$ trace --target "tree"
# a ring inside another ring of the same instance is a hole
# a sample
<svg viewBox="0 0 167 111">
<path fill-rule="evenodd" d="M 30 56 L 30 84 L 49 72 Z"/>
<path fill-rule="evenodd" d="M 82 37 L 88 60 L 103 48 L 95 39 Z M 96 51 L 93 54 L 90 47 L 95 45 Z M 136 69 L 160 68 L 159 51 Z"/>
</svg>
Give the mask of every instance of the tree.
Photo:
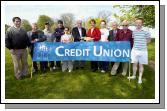
<svg viewBox="0 0 167 111">
<path fill-rule="evenodd" d="M 71 13 L 65 13 L 66 14 L 62 14 L 60 17 L 61 21 L 62 20 L 64 24 L 64 26 L 69 27 L 70 31 L 74 25 L 74 15 Z"/>
<path fill-rule="evenodd" d="M 7 29 L 12 26 L 5 24 L 5 34 L 7 30 Z"/>
<path fill-rule="evenodd" d="M 45 22 L 49 22 L 51 26 L 55 23 L 54 22 L 53 19 L 48 16 L 44 15 L 40 15 L 38 18 L 37 23 L 39 29 L 42 30 L 44 29 Z"/>
<path fill-rule="evenodd" d="M 152 28 L 156 27 L 155 26 L 155 6 L 153 5 L 127 5 L 123 6 L 117 5 L 113 7 L 116 8 L 120 8 L 120 12 L 121 11 L 123 15 L 120 15 L 114 14 L 115 17 L 120 20 L 121 23 L 123 19 L 128 19 L 126 20 L 132 21 L 133 19 L 133 22 L 135 18 L 139 17 L 143 18 L 145 22 L 144 21 L 144 26 Z"/>
<path fill-rule="evenodd" d="M 85 28 L 88 29 L 90 28 L 90 23 L 91 19 L 94 19 L 91 17 L 90 17 L 86 20 L 85 24 Z M 96 27 L 99 28 L 100 28 L 101 20 L 103 19 L 99 18 L 94 18 L 95 22 L 96 20 Z"/>
<path fill-rule="evenodd" d="M 23 19 L 22 21 L 22 25 L 21 25 L 26 31 L 30 31 L 31 30 L 31 26 L 28 20 Z"/>
<path fill-rule="evenodd" d="M 98 14 L 98 18 L 105 20 L 108 24 L 109 21 L 109 17 L 110 17 L 112 13 L 109 11 L 102 10 L 102 12 L 101 10 Z"/>
</svg>

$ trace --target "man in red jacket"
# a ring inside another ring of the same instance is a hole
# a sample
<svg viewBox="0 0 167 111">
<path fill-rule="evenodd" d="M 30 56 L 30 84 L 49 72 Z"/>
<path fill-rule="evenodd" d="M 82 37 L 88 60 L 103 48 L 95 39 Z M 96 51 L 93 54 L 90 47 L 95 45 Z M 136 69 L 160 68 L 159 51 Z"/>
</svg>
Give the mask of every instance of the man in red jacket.
<svg viewBox="0 0 167 111">
<path fill-rule="evenodd" d="M 101 37 L 101 33 L 99 29 L 100 28 L 95 27 L 96 25 L 96 21 L 93 19 L 90 21 L 91 27 L 88 31 L 87 33 L 87 37 L 93 38 L 91 39 L 94 41 L 99 41 Z M 98 61 L 91 61 L 91 70 L 94 72 L 98 70 Z"/>
<path fill-rule="evenodd" d="M 132 32 L 129 28 L 128 30 L 129 22 L 126 20 L 125 19 L 122 23 L 122 25 L 123 29 L 122 29 L 117 33 L 116 38 L 115 40 L 118 41 L 130 41 L 131 47 L 132 49 L 133 41 L 132 36 Z M 111 75 L 115 75 L 120 64 L 120 62 L 115 62 L 111 70 Z M 125 76 L 127 72 L 128 66 L 128 62 L 124 62 L 123 64 L 123 68 L 122 75 Z"/>
</svg>

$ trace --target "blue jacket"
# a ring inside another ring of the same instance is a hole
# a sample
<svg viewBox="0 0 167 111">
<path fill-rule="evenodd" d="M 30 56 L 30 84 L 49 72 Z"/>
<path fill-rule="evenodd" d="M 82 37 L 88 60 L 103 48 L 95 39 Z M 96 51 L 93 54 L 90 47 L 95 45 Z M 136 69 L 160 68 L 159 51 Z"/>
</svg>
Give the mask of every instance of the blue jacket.
<svg viewBox="0 0 167 111">
<path fill-rule="evenodd" d="M 56 28 L 55 31 L 52 36 L 53 36 L 53 39 L 54 37 L 56 42 L 60 42 L 61 36 L 64 35 L 64 27 L 60 28 Z"/>
</svg>

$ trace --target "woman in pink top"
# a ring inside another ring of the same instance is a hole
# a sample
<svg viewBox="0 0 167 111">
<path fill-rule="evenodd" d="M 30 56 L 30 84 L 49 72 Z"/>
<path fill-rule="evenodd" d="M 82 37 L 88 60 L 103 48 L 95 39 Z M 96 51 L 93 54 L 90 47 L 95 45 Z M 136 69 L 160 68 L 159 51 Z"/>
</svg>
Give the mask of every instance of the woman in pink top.
<svg viewBox="0 0 167 111">
<path fill-rule="evenodd" d="M 64 32 L 65 34 L 61 36 L 61 42 L 66 43 L 72 42 L 72 36 L 70 35 L 69 28 L 67 27 L 65 27 Z M 68 72 L 71 72 L 73 69 L 73 65 L 72 61 L 62 61 L 62 72 L 65 72 L 68 68 Z"/>
</svg>

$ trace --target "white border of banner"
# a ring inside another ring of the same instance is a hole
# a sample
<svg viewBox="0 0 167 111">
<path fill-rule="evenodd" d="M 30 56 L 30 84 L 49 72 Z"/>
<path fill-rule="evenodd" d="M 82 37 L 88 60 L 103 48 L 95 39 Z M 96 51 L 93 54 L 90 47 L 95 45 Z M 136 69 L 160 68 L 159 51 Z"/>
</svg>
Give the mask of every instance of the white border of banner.
<svg viewBox="0 0 167 111">
<path fill-rule="evenodd" d="M 3 1 L 2 3 L 1 1 L 1 15 L 2 19 L 1 22 L 1 33 L 1 57 L 2 55 L 1 64 L 1 102 L 4 103 L 159 103 L 159 2 L 157 1 L 114 1 L 88 1 L 90 2 L 82 1 L 72 1 L 74 2 L 68 1 L 44 1 L 32 1 L 30 2 L 26 1 L 20 2 L 22 1 L 14 1 L 8 2 Z M 29 5 L 56 5 L 93 5 L 117 5 L 155 5 L 155 31 L 156 29 L 155 36 L 155 79 L 155 99 L 5 99 L 5 41 L 5 6 L 10 5 L 26 5 L 24 4 Z"/>
</svg>

